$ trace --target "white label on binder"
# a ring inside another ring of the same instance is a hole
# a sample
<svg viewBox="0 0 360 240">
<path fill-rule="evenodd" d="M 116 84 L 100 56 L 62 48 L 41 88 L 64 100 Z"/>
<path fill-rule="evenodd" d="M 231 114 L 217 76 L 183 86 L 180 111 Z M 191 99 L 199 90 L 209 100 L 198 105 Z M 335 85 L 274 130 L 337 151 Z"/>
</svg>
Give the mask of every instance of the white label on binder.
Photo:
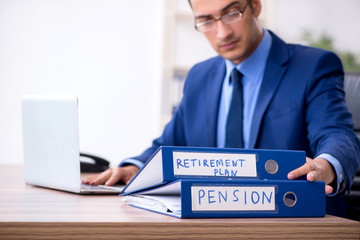
<svg viewBox="0 0 360 240">
<path fill-rule="evenodd" d="M 191 189 L 192 211 L 275 211 L 275 186 L 266 187 L 260 186 L 252 187 L 248 186 L 244 187 L 226 186 L 192 186 Z"/>
<path fill-rule="evenodd" d="M 174 150 L 173 155 L 174 175 L 185 176 L 213 176 L 236 177 L 257 177 L 256 158 L 256 154 L 243 154 L 221 153 L 214 153 L 192 152 L 175 152 Z"/>
</svg>

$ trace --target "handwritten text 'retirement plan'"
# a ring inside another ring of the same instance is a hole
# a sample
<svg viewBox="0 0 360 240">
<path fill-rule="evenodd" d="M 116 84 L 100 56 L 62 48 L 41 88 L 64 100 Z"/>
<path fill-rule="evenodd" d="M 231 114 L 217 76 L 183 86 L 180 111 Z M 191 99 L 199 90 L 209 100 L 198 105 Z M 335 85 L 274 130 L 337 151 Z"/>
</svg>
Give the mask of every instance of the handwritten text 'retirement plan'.
<svg viewBox="0 0 360 240">
<path fill-rule="evenodd" d="M 212 176 L 235 177 L 257 177 L 256 160 L 256 154 L 239 154 L 225 153 L 183 152 L 173 152 L 173 157 L 174 175 L 185 176 Z"/>
<path fill-rule="evenodd" d="M 260 187 L 256 186 L 252 187 L 248 186 L 247 187 L 219 186 L 191 186 L 192 211 L 197 211 L 269 211 L 275 211 L 275 187 Z"/>
</svg>

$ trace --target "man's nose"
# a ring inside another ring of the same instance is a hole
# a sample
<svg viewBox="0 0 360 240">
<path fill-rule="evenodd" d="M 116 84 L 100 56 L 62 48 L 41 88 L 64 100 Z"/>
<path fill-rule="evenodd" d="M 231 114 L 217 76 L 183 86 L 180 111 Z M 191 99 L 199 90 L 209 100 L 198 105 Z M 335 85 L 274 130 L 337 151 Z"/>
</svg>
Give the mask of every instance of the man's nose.
<svg viewBox="0 0 360 240">
<path fill-rule="evenodd" d="M 218 39 L 225 39 L 230 35 L 234 32 L 233 31 L 229 25 L 224 23 L 224 22 L 220 20 L 221 21 L 217 21 L 217 27 L 216 25 L 217 35 Z"/>
</svg>

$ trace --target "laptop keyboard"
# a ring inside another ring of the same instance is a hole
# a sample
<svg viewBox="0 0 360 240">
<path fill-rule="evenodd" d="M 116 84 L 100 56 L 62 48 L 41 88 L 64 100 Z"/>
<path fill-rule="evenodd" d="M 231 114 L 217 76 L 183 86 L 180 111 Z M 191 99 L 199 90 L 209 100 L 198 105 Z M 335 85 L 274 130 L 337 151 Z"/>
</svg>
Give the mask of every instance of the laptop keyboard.
<svg viewBox="0 0 360 240">
<path fill-rule="evenodd" d="M 82 184 L 81 189 L 87 191 L 112 191 L 113 193 L 114 189 L 116 192 L 116 190 L 120 192 L 123 188 L 124 186 L 121 185 L 117 186 L 112 186 L 96 185 Z"/>
</svg>

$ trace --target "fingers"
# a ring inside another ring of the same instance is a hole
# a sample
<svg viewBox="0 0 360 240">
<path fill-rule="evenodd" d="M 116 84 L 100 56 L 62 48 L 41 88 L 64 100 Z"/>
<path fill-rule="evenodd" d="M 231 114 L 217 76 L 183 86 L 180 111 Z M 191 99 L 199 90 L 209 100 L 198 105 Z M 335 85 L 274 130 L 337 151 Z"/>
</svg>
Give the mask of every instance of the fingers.
<svg viewBox="0 0 360 240">
<path fill-rule="evenodd" d="M 315 170 L 313 172 L 309 172 L 313 175 L 314 181 L 323 181 L 327 184 L 329 184 L 333 182 L 336 177 L 336 174 L 334 169 L 332 165 L 326 160 L 322 158 L 317 158 L 312 161 L 314 165 Z"/>
<path fill-rule="evenodd" d="M 292 171 L 288 174 L 288 179 L 292 180 L 300 177 L 306 175 L 308 181 L 325 181 L 326 184 L 329 184 L 334 180 L 335 176 L 335 172 L 331 164 L 326 160 L 321 158 L 317 158 L 313 160 L 309 159 L 308 157 L 306 163 L 302 166 Z"/>
<path fill-rule="evenodd" d="M 310 158 L 306 158 L 306 163 L 302 166 L 292 171 L 288 174 L 288 178 L 289 180 L 293 180 L 305 175 L 315 170 L 314 165 L 313 163 L 312 165 L 312 160 Z"/>
<path fill-rule="evenodd" d="M 97 174 L 91 175 L 82 180 L 83 183 L 86 184 L 97 185 L 104 184 L 109 178 L 112 174 L 113 170 L 114 169 L 110 168 L 105 171 L 101 173 Z"/>
<path fill-rule="evenodd" d="M 114 178 L 109 179 L 109 183 L 106 184 L 114 184 L 118 181 L 120 180 L 126 184 L 128 184 L 131 180 L 136 174 L 139 170 L 140 169 L 136 166 L 132 165 L 130 165 L 116 169 L 112 176 Z"/>
<path fill-rule="evenodd" d="M 122 173 L 122 168 L 118 168 L 114 169 L 114 170 L 111 175 L 105 183 L 106 186 L 110 186 L 115 184 L 121 179 Z"/>
<path fill-rule="evenodd" d="M 333 191 L 333 187 L 329 186 L 331 185 L 326 185 L 325 188 L 325 192 L 327 195 L 332 193 Z"/>
<path fill-rule="evenodd" d="M 331 164 L 325 159 L 321 158 L 317 158 L 313 160 L 307 157 L 306 162 L 303 166 L 302 166 L 292 171 L 288 174 L 288 179 L 291 180 L 295 179 L 302 176 L 306 175 L 307 180 L 311 182 L 316 181 L 323 181 L 327 184 L 329 184 L 334 180 L 336 176 L 335 171 Z M 329 194 L 333 192 L 333 187 L 329 186 L 331 185 L 326 185 L 325 190 L 325 194 Z"/>
<path fill-rule="evenodd" d="M 307 175 L 307 180 L 311 182 L 315 181 L 314 172 L 315 174 L 314 170 L 313 172 L 309 172 Z"/>
<path fill-rule="evenodd" d="M 109 168 L 109 169 L 99 174 L 96 174 L 89 176 L 82 180 L 82 182 L 86 184 L 97 185 L 103 184 L 107 186 L 110 186 L 115 184 L 120 181 L 127 184 L 136 174 L 138 172 L 139 168 L 133 165 L 129 165 L 129 166 L 113 168 Z"/>
</svg>

